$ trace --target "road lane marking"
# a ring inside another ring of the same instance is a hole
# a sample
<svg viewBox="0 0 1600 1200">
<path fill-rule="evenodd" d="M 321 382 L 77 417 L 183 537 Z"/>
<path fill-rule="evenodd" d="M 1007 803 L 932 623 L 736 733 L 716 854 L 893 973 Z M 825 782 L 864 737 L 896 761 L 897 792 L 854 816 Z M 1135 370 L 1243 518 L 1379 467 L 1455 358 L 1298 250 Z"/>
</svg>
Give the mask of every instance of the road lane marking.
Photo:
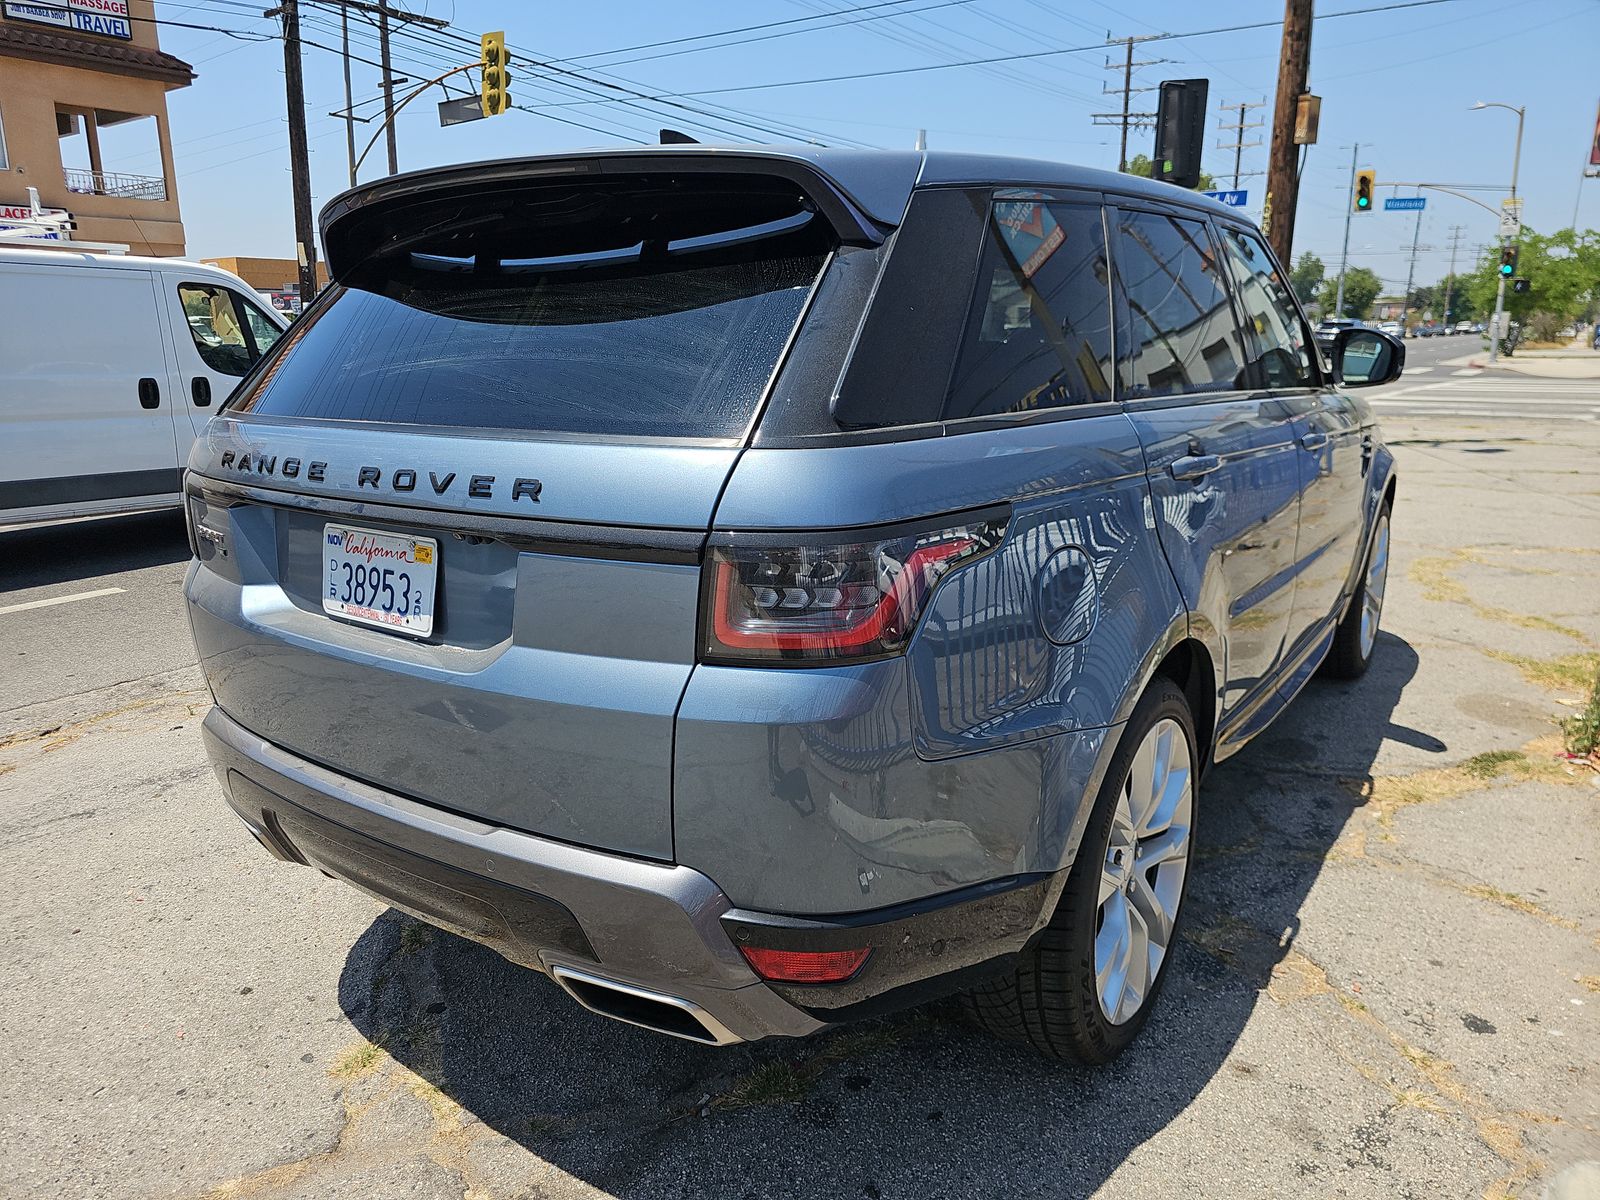
<svg viewBox="0 0 1600 1200">
<path fill-rule="evenodd" d="M 1464 368 L 1451 372 L 1455 376 L 1476 376 L 1482 373 L 1485 368 Z"/>
<path fill-rule="evenodd" d="M 122 588 L 113 587 L 4 606 L 0 606 L 0 615 L 2 615 L 60 605 L 125 592 Z"/>
</svg>

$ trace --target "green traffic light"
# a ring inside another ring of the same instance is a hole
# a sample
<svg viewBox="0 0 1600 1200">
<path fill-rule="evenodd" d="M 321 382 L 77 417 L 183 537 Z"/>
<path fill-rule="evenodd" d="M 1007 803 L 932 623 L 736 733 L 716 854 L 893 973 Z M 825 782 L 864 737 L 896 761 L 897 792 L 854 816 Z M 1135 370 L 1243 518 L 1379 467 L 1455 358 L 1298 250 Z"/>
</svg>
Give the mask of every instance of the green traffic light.
<svg viewBox="0 0 1600 1200">
<path fill-rule="evenodd" d="M 1370 199 L 1364 195 L 1358 198 L 1357 203 L 1358 207 L 1363 208 L 1370 207 Z"/>
</svg>

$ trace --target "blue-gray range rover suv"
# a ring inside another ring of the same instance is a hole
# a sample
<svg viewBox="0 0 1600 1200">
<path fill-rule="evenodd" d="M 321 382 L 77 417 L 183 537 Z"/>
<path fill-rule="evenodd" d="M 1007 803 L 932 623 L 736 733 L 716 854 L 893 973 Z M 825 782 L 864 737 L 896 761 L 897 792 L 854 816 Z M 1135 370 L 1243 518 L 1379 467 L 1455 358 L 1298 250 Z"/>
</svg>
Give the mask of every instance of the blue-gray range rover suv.
<svg viewBox="0 0 1600 1200">
<path fill-rule="evenodd" d="M 1357 677 L 1373 655 L 1386 578 L 1394 467 L 1367 405 L 1348 390 L 1397 378 L 1404 345 L 1371 328 L 1344 330 L 1325 359 L 1261 234 L 1232 211 L 1167 185 L 1056 164 L 968 155 L 673 147 L 487 162 L 391 177 L 338 196 L 320 218 L 333 283 L 245 379 L 193 450 L 184 490 L 194 552 L 185 587 L 194 637 L 215 701 L 204 736 L 230 805 L 274 857 L 315 867 L 544 973 L 592 1011 L 706 1044 L 797 1034 L 959 991 L 988 1028 L 1062 1058 L 1105 1062 L 1135 1036 L 1156 998 L 1182 918 L 1205 770 L 1262 731 L 1318 669 Z"/>
</svg>

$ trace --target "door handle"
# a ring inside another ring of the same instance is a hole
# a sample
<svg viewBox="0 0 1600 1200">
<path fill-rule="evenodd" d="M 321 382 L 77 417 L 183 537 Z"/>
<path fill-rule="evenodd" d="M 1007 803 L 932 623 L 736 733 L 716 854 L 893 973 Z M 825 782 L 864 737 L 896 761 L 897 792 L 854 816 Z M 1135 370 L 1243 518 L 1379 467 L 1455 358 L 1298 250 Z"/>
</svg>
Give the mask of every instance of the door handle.
<svg viewBox="0 0 1600 1200">
<path fill-rule="evenodd" d="M 1191 454 L 1176 459 L 1169 465 L 1169 472 L 1175 480 L 1197 480 L 1219 469 L 1221 465 L 1220 456 L 1213 454 Z"/>
<path fill-rule="evenodd" d="M 159 407 L 160 399 L 160 392 L 157 379 L 145 376 L 138 381 L 138 396 L 141 407 L 152 410 Z"/>
<path fill-rule="evenodd" d="M 1329 443 L 1329 436 L 1325 433 L 1318 431 L 1305 433 L 1300 439 L 1300 443 L 1305 450 L 1314 452 L 1324 449 Z"/>
<path fill-rule="evenodd" d="M 209 380 L 204 377 L 193 377 L 191 385 L 191 391 L 193 402 L 196 406 L 203 407 L 209 406 L 212 398 Z"/>
</svg>

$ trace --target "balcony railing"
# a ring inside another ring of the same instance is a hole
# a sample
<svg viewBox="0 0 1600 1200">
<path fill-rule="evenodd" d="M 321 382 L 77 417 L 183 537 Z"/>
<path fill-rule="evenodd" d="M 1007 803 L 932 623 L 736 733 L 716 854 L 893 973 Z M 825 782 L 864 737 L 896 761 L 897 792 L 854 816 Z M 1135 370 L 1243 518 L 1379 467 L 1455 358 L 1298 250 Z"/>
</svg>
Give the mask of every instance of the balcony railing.
<svg viewBox="0 0 1600 1200">
<path fill-rule="evenodd" d="M 125 173 L 66 168 L 64 174 L 67 191 L 80 194 L 113 196 L 119 198 L 164 201 L 168 198 L 164 178 Z"/>
</svg>

